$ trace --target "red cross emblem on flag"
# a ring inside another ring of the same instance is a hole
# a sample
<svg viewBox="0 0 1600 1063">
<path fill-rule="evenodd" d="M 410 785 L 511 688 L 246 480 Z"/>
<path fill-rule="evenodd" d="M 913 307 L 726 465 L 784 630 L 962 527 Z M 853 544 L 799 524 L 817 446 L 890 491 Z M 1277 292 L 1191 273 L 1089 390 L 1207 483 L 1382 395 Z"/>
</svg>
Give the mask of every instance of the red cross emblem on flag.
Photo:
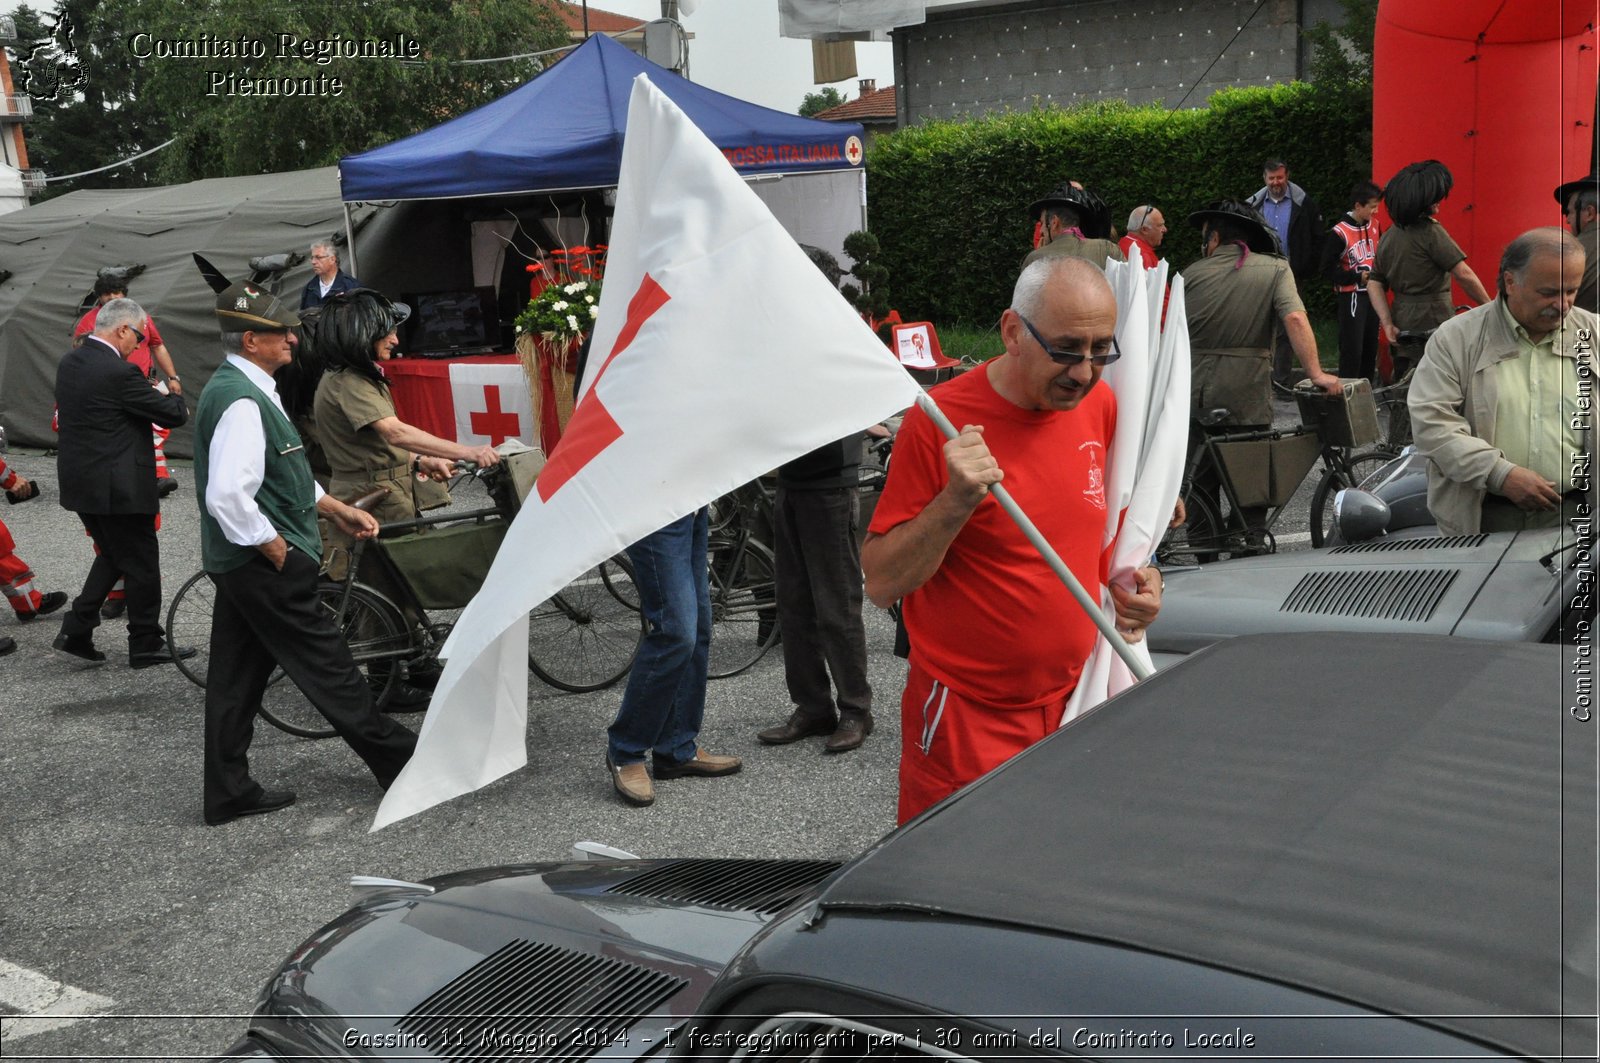
<svg viewBox="0 0 1600 1063">
<path fill-rule="evenodd" d="M 629 304 L 626 319 L 608 356 L 596 373 L 594 382 L 577 407 L 558 445 L 534 484 L 541 498 L 547 502 L 591 461 L 622 436 L 623 430 L 603 404 L 596 393 L 600 380 L 618 355 L 629 346 L 644 323 L 671 299 L 670 295 L 647 273 Z"/>
<path fill-rule="evenodd" d="M 501 388 L 497 385 L 485 385 L 484 390 L 486 410 L 469 412 L 470 425 L 474 433 L 489 438 L 491 446 L 497 446 L 504 441 L 521 435 L 521 422 L 516 412 L 503 410 L 501 406 Z"/>
</svg>

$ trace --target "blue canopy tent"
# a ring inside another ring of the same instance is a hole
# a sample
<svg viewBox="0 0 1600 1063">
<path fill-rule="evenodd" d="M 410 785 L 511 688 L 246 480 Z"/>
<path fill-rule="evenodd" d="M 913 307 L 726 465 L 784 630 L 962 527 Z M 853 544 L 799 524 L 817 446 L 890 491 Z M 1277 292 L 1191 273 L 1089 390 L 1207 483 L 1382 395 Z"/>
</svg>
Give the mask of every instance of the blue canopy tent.
<svg viewBox="0 0 1600 1063">
<path fill-rule="evenodd" d="M 550 192 L 614 186 L 617 182 L 632 81 L 643 72 L 748 176 L 859 170 L 863 160 L 861 125 L 808 119 L 756 105 L 691 82 L 640 57 L 603 35 L 595 35 L 543 74 L 501 98 L 436 127 L 370 151 L 346 157 L 340 163 L 341 194 L 346 203 Z"/>
</svg>

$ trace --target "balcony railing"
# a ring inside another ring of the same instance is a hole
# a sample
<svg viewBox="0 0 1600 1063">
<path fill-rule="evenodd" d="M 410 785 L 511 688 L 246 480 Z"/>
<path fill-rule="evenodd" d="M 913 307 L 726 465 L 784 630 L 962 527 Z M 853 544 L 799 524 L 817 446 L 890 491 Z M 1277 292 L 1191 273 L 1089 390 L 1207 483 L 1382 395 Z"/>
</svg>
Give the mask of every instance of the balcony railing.
<svg viewBox="0 0 1600 1063">
<path fill-rule="evenodd" d="M 31 118 L 34 114 L 31 97 L 24 95 L 6 95 L 0 98 L 3 102 L 3 108 L 0 108 L 0 122 L 7 121 L 25 120 Z"/>
<path fill-rule="evenodd" d="M 20 171 L 24 192 L 30 196 L 38 195 L 44 192 L 46 188 L 46 175 L 44 171 L 39 169 L 25 169 Z"/>
<path fill-rule="evenodd" d="M 17 36 L 15 22 L 14 18 L 9 15 L 0 16 L 0 42 L 10 43 L 16 40 Z"/>
</svg>

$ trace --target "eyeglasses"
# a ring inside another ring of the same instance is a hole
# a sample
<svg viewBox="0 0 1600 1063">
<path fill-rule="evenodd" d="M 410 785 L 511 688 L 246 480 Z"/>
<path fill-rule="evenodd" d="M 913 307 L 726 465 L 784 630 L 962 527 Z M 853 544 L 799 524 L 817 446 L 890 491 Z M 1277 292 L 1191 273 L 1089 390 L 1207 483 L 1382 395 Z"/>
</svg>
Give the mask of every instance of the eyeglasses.
<svg viewBox="0 0 1600 1063">
<path fill-rule="evenodd" d="M 142 331 L 131 325 L 125 326 L 133 333 L 136 338 L 136 346 L 145 344 L 146 336 Z"/>
<path fill-rule="evenodd" d="M 1121 356 L 1120 348 L 1114 337 L 1110 340 L 1111 348 L 1109 352 L 1086 355 L 1081 353 L 1052 348 L 1028 319 L 1017 311 L 1018 318 L 1052 361 L 1067 368 L 1075 367 L 1086 360 L 1094 367 L 1102 368 L 1116 362 Z"/>
<path fill-rule="evenodd" d="M 330 254 L 320 254 L 314 253 L 310 256 L 313 261 L 320 260 L 328 260 L 333 258 L 334 256 Z"/>
</svg>

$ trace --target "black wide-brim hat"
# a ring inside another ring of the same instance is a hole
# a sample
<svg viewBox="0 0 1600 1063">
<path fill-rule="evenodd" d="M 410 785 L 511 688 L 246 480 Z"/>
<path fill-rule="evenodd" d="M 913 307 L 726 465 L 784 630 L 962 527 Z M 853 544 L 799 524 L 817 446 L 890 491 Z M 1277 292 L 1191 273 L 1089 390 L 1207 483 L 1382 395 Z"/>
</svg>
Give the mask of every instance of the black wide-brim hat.
<svg viewBox="0 0 1600 1063">
<path fill-rule="evenodd" d="M 1108 239 L 1111 231 L 1110 209 L 1101 198 L 1093 192 L 1075 186 L 1068 182 L 1061 182 L 1044 197 L 1032 204 L 1029 209 L 1030 216 L 1036 217 L 1045 209 L 1052 206 L 1067 207 L 1076 211 L 1080 219 L 1080 229 L 1086 237 L 1093 239 Z"/>
<path fill-rule="evenodd" d="M 1244 229 L 1246 233 L 1246 245 L 1252 252 L 1283 255 L 1278 234 L 1265 220 L 1259 211 L 1240 200 L 1222 199 L 1188 215 L 1188 224 L 1200 229 L 1207 221 L 1228 221 Z"/>
<path fill-rule="evenodd" d="M 1574 193 L 1585 191 L 1594 191 L 1600 194 L 1600 173 L 1592 172 L 1584 178 L 1567 182 L 1557 187 L 1554 193 L 1556 201 L 1565 209 L 1568 201 Z"/>
</svg>

